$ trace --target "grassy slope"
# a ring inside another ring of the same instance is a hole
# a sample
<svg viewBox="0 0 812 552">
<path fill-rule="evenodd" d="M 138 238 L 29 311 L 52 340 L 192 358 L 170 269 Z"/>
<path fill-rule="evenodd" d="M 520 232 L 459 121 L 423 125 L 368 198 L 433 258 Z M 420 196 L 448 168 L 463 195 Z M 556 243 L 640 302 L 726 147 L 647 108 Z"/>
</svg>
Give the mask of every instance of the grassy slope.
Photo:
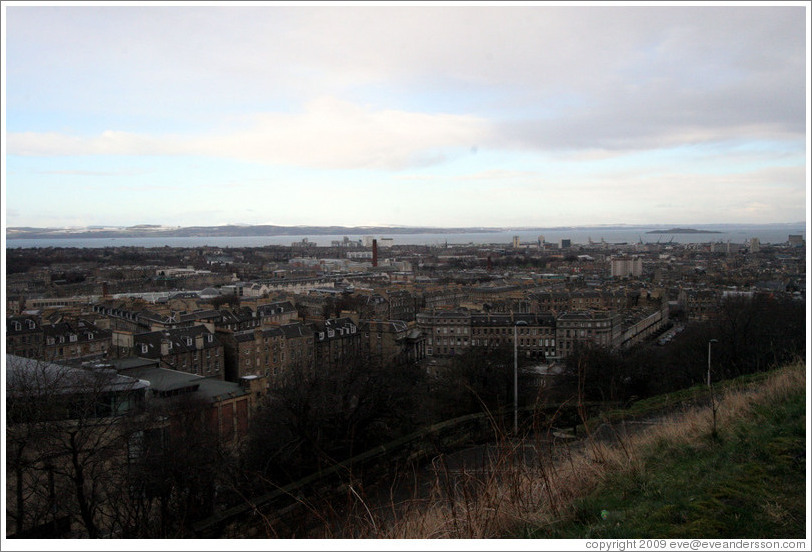
<svg viewBox="0 0 812 552">
<path fill-rule="evenodd" d="M 574 500 L 563 517 L 527 531 L 527 535 L 536 538 L 632 538 L 636 537 L 671 538 L 803 538 L 805 534 L 805 380 L 796 373 L 795 382 L 776 393 L 765 393 L 724 398 L 721 408 L 737 413 L 722 420 L 718 441 L 711 439 L 709 431 L 697 431 L 695 435 L 670 435 L 666 432 L 640 446 L 635 453 L 636 460 L 625 469 L 609 471 L 593 491 Z"/>
</svg>

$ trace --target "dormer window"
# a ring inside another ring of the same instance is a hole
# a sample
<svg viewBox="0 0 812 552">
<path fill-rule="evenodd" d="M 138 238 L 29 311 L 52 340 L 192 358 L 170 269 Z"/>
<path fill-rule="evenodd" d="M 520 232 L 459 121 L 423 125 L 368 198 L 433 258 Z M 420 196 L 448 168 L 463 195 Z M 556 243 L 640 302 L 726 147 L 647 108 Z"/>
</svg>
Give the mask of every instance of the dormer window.
<svg viewBox="0 0 812 552">
<path fill-rule="evenodd" d="M 48 337 L 47 339 L 47 343 L 48 345 L 52 345 L 55 344 L 55 339 L 52 337 Z"/>
<path fill-rule="evenodd" d="M 323 340 L 325 335 L 324 332 L 319 332 L 319 339 L 322 340 Z"/>
<path fill-rule="evenodd" d="M 192 338 L 187 336 L 186 339 L 186 344 L 187 346 L 191 346 L 192 344 Z"/>
<path fill-rule="evenodd" d="M 94 339 L 94 335 L 93 333 L 89 333 L 88 336 L 88 340 L 92 340 Z"/>
<path fill-rule="evenodd" d="M 214 342 L 213 341 L 213 336 L 212 334 L 208 334 L 207 337 L 207 341 L 210 343 Z"/>
<path fill-rule="evenodd" d="M 29 329 L 35 329 L 35 322 L 32 320 L 27 320 L 27 325 Z"/>
<path fill-rule="evenodd" d="M 13 322 L 12 323 L 13 329 L 17 331 L 21 330 L 22 327 L 20 323 L 21 322 L 15 321 Z"/>
<path fill-rule="evenodd" d="M 148 345 L 146 344 L 141 344 L 141 352 L 142 354 L 146 354 L 148 351 Z"/>
<path fill-rule="evenodd" d="M 77 339 L 77 335 L 73 334 L 70 334 L 69 337 L 69 341 L 72 342 L 76 342 L 78 338 Z"/>
</svg>

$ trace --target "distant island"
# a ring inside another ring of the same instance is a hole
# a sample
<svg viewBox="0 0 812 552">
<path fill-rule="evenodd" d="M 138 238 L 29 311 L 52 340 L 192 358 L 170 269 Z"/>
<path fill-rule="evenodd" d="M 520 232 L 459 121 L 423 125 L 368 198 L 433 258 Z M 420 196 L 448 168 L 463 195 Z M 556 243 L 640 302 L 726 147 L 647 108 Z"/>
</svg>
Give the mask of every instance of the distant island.
<svg viewBox="0 0 812 552">
<path fill-rule="evenodd" d="M 717 231 L 703 230 L 687 228 L 673 228 L 666 230 L 652 230 L 645 233 L 650 234 L 719 234 L 724 232 Z"/>
</svg>

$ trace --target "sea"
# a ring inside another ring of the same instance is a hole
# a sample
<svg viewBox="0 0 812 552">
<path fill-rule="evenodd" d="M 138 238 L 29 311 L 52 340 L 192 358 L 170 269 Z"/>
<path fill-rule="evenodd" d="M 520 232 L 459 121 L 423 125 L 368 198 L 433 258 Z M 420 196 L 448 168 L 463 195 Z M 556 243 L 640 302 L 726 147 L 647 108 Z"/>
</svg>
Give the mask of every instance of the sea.
<svg viewBox="0 0 812 552">
<path fill-rule="evenodd" d="M 392 245 L 425 245 L 429 246 L 460 245 L 512 245 L 514 236 L 518 236 L 521 243 L 538 243 L 541 236 L 545 242 L 559 244 L 562 239 L 567 239 L 574 245 L 604 241 L 611 244 L 658 243 L 710 243 L 717 242 L 742 244 L 747 243 L 753 238 L 758 238 L 761 244 L 781 244 L 787 242 L 790 234 L 801 235 L 806 239 L 805 222 L 793 224 L 747 225 L 723 225 L 679 226 L 685 228 L 713 231 L 719 233 L 647 233 L 653 230 L 668 230 L 677 226 L 572 227 L 503 229 L 487 232 L 470 232 L 390 234 L 375 234 L 375 238 L 392 238 Z M 369 234 L 303 235 L 188 237 L 53 238 L 19 239 L 6 239 L 6 248 L 31 248 L 64 247 L 77 248 L 135 247 L 153 248 L 164 247 L 201 247 L 237 248 L 288 245 L 306 240 L 320 246 L 330 246 L 332 241 L 342 241 L 346 237 L 352 241 L 358 241 Z"/>
</svg>

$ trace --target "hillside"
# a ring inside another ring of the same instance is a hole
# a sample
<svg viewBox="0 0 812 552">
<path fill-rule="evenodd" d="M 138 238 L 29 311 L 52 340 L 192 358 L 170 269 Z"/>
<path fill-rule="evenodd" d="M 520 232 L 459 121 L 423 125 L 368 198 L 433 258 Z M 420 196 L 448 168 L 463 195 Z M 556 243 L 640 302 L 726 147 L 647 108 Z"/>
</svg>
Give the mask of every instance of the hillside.
<svg viewBox="0 0 812 552">
<path fill-rule="evenodd" d="M 677 394 L 678 399 L 658 398 L 656 418 L 641 418 L 641 412 L 611 413 L 612 423 L 604 422 L 587 438 L 573 443 L 559 442 L 547 455 L 529 464 L 508 454 L 493 467 L 493 473 L 472 475 L 471 491 L 452 498 L 442 491 L 442 481 L 438 481 L 436 496 L 430 504 L 421 503 L 385 528 L 378 525 L 371 535 L 380 538 L 640 538 L 805 538 L 806 381 L 804 364 L 800 362 L 768 373 L 729 381 L 718 387 L 717 436 L 712 435 L 712 411 L 707 405 L 708 391 L 701 386 Z M 664 404 L 670 413 L 663 415 Z"/>
<path fill-rule="evenodd" d="M 564 515 L 526 530 L 529 537 L 545 538 L 805 538 L 805 421 L 805 382 L 802 365 L 776 371 L 768 380 L 726 394 L 720 404 L 719 438 L 713 439 L 710 430 L 712 415 L 708 407 L 687 414 L 673 416 L 637 439 L 625 464 L 605 473 L 593 489 L 574 498 Z"/>
</svg>

